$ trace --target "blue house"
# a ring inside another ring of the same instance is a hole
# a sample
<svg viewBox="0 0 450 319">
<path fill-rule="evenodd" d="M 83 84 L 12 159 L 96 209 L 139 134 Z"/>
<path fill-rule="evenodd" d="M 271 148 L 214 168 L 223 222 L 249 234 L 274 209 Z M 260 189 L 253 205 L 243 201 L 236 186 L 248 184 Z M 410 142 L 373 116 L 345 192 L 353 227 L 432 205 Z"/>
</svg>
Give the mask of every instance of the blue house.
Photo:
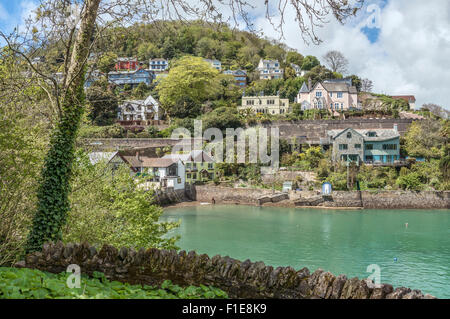
<svg viewBox="0 0 450 319">
<path fill-rule="evenodd" d="M 108 73 L 108 80 L 109 82 L 119 86 L 123 86 L 127 84 L 132 87 L 136 87 L 141 83 L 149 85 L 153 82 L 154 74 L 148 70 L 143 69 L 139 69 L 134 71 L 115 71 Z"/>
<path fill-rule="evenodd" d="M 231 75 L 234 77 L 236 85 L 242 88 L 245 88 L 247 84 L 247 72 L 244 70 L 227 70 L 223 72 L 224 74 Z"/>
<path fill-rule="evenodd" d="M 362 130 L 349 128 L 342 130 L 332 130 L 328 131 L 328 136 L 333 146 L 333 151 L 332 155 L 333 161 L 350 162 L 356 162 L 358 165 L 363 162 L 367 164 L 384 165 L 391 165 L 400 164 L 400 136 L 395 125 L 393 129 L 366 129 Z"/>
</svg>

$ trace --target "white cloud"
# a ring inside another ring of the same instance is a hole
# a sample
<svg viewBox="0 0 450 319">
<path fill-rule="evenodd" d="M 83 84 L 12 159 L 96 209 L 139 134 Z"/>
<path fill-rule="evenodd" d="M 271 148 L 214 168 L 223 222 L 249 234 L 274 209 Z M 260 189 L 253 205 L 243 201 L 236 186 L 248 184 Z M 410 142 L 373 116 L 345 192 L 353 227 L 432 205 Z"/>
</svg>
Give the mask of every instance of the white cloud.
<svg viewBox="0 0 450 319">
<path fill-rule="evenodd" d="M 349 72 L 373 80 L 376 92 L 395 95 L 399 94 L 416 95 L 418 106 L 427 103 L 436 103 L 449 108 L 450 80 L 449 64 L 450 60 L 450 2 L 446 0 L 425 1 L 421 0 L 391 0 L 381 12 L 381 31 L 377 43 L 371 43 L 358 27 L 367 17 L 367 13 L 363 10 L 357 18 L 345 25 L 341 25 L 334 20 L 317 31 L 318 35 L 324 42 L 318 46 L 308 46 L 303 42 L 292 13 L 286 18 L 285 41 L 287 45 L 296 49 L 304 55 L 314 55 L 320 58 L 329 50 L 339 50 L 350 60 Z M 264 29 L 266 34 L 274 38 L 279 38 L 264 17 L 256 19 L 256 24 Z M 370 0 L 369 4 L 380 2 Z"/>
</svg>

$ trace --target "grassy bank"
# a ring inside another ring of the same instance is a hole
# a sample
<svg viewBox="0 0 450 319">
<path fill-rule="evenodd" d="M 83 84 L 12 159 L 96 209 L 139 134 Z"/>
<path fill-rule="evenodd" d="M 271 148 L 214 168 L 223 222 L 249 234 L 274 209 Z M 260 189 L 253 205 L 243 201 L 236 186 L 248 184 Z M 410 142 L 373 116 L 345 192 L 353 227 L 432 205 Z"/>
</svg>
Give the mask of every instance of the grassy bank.
<svg viewBox="0 0 450 319">
<path fill-rule="evenodd" d="M 204 299 L 227 298 L 227 294 L 221 290 L 216 288 L 203 286 L 198 287 L 194 286 L 183 288 L 166 281 L 159 287 L 132 285 L 115 281 L 110 281 L 106 279 L 103 273 L 96 272 L 92 279 L 82 274 L 80 288 L 68 288 L 67 281 L 70 273 L 53 274 L 32 269 L 21 269 L 4 267 L 0 267 L 0 299 L 10 298 L 11 299 Z"/>
</svg>

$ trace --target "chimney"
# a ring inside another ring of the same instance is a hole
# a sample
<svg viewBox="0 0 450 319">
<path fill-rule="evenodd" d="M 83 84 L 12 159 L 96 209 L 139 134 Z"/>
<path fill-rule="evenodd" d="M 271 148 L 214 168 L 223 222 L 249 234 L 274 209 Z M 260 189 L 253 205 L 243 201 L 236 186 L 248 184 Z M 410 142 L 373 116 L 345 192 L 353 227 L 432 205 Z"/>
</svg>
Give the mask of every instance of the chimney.
<svg viewBox="0 0 450 319">
<path fill-rule="evenodd" d="M 394 131 L 398 132 L 398 124 L 395 123 L 393 126 Z"/>
<path fill-rule="evenodd" d="M 139 151 L 136 151 L 136 158 L 139 162 L 140 160 L 140 156 Z"/>
<path fill-rule="evenodd" d="M 310 92 L 312 89 L 312 82 L 311 78 L 308 78 L 308 88 Z"/>
</svg>

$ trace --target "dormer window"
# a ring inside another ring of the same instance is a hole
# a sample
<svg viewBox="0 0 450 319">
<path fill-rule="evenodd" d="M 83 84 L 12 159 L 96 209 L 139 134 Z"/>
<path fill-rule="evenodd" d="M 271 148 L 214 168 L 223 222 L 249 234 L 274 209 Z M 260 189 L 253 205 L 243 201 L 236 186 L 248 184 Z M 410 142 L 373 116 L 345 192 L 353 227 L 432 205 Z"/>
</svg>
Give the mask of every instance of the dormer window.
<svg viewBox="0 0 450 319">
<path fill-rule="evenodd" d="M 367 135 L 369 137 L 376 137 L 377 135 L 377 133 L 375 132 L 368 132 Z"/>
</svg>

